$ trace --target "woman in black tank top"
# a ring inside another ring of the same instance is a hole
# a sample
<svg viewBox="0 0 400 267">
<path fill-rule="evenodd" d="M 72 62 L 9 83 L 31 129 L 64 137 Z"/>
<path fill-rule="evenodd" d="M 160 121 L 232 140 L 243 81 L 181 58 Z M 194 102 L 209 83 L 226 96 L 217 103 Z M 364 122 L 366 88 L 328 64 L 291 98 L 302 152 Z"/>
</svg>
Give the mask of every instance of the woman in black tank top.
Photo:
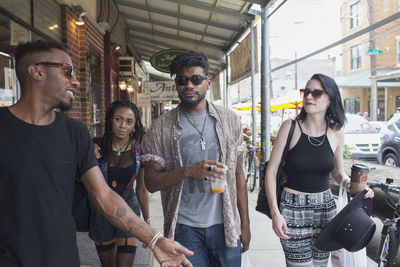
<svg viewBox="0 0 400 267">
<path fill-rule="evenodd" d="M 329 252 L 321 251 L 314 246 L 315 240 L 318 234 L 324 227 L 336 214 L 336 207 L 329 186 L 329 176 L 333 177 L 339 183 L 343 183 L 349 189 L 350 179 L 343 170 L 343 159 L 344 135 L 341 129 L 345 121 L 344 111 L 340 94 L 338 87 L 333 79 L 323 74 L 314 74 L 306 84 L 306 88 L 299 90 L 303 96 L 303 107 L 296 119 L 297 123 L 285 161 L 284 170 L 288 176 L 282 196 L 279 208 L 276 201 L 276 176 L 288 135 L 291 124 L 290 120 L 285 121 L 280 129 L 271 154 L 266 173 L 266 190 L 271 210 L 273 230 L 280 239 L 283 247 L 287 266 L 296 266 L 300 264 L 306 266 L 326 266 L 329 258 Z M 369 190 L 366 197 L 373 197 L 373 191 Z"/>
<path fill-rule="evenodd" d="M 108 108 L 106 113 L 105 132 L 102 139 L 95 138 L 95 153 L 98 158 L 99 166 L 109 187 L 123 198 L 131 209 L 139 216 L 142 210 L 144 221 L 150 222 L 149 217 L 148 193 L 144 183 L 144 170 L 141 165 L 140 156 L 140 143 L 141 139 L 144 134 L 144 130 L 141 122 L 139 112 L 135 104 L 127 100 L 115 101 Z M 89 236 L 95 243 L 97 252 L 101 262 L 102 267 L 125 267 L 132 266 L 133 264 L 138 241 L 129 234 L 115 227 L 99 212 L 93 207 L 91 214 Z M 136 180 L 136 192 L 132 188 Z"/>
</svg>

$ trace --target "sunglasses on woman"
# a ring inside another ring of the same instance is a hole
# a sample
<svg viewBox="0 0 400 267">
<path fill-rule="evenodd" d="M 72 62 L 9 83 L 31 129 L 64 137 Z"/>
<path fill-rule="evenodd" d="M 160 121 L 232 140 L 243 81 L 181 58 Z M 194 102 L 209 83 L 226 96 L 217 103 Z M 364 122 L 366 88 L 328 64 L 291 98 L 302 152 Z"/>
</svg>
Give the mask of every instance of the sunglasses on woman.
<svg viewBox="0 0 400 267">
<path fill-rule="evenodd" d="M 175 77 L 175 81 L 178 85 L 182 86 L 187 84 L 189 80 L 190 80 L 193 85 L 199 85 L 205 80 L 209 78 L 209 76 L 195 75 L 191 76 L 190 78 L 186 76 L 180 75 Z"/>
<path fill-rule="evenodd" d="M 324 90 L 314 89 L 316 90 L 304 89 L 300 89 L 300 96 L 305 98 L 306 97 L 311 93 L 311 94 L 313 98 L 317 98 L 321 97 L 321 96 L 324 92 Z"/>
<path fill-rule="evenodd" d="M 38 62 L 40 63 L 35 63 L 35 65 L 42 65 L 50 67 L 58 67 L 63 68 L 68 79 L 72 79 L 73 77 L 73 68 L 70 64 L 66 63 L 48 62 Z"/>
</svg>

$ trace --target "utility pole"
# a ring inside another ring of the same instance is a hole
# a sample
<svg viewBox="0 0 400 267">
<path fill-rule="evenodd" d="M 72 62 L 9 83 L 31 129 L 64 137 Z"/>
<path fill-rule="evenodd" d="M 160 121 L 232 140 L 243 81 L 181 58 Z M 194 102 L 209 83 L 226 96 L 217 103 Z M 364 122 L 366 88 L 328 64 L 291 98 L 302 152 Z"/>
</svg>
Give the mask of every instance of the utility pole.
<svg viewBox="0 0 400 267">
<path fill-rule="evenodd" d="M 271 81 L 270 76 L 270 62 L 269 39 L 269 33 L 268 6 L 264 5 L 262 8 L 261 25 L 261 33 L 262 37 L 261 50 L 261 162 L 264 163 L 269 158 L 270 146 L 270 105 L 270 85 Z"/>
<path fill-rule="evenodd" d="M 254 26 L 252 21 L 250 24 L 250 29 L 251 57 L 251 81 L 252 101 L 252 145 L 254 146 L 258 145 L 256 140 L 257 136 L 256 125 L 256 108 L 257 104 L 255 98 L 255 53 Z"/>
<path fill-rule="evenodd" d="M 370 116 L 371 120 L 376 121 L 377 119 L 377 85 L 376 80 L 372 79 L 371 78 L 370 97 Z M 375 24 L 374 23 L 374 0 L 367 0 L 368 4 L 369 18 L 368 17 L 369 25 Z M 370 55 L 370 72 L 371 76 L 377 75 L 376 74 L 376 55 Z M 370 48 L 374 52 L 376 48 L 375 36 L 375 32 L 376 31 L 372 30 L 369 32 Z"/>
<path fill-rule="evenodd" d="M 295 52 L 295 89 L 298 90 L 298 78 L 297 63 L 297 52 Z"/>
</svg>

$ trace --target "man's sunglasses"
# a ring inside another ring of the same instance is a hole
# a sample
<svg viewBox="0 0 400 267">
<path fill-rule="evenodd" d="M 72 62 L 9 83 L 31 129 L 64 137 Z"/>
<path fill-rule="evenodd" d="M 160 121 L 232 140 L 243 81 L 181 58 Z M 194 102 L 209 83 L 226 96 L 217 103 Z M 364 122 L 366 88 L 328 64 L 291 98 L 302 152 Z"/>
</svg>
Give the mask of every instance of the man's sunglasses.
<svg viewBox="0 0 400 267">
<path fill-rule="evenodd" d="M 180 75 L 175 77 L 175 81 L 178 85 L 182 86 L 187 84 L 189 80 L 190 80 L 193 85 L 199 85 L 205 80 L 209 78 L 209 76 L 195 75 L 191 76 L 190 78 L 186 76 Z"/>
<path fill-rule="evenodd" d="M 320 90 L 316 89 L 315 90 L 305 89 L 300 89 L 300 93 L 301 97 L 307 97 L 311 92 L 311 94 L 313 98 L 317 98 L 321 97 L 321 96 L 324 92 L 324 90 Z"/>
<path fill-rule="evenodd" d="M 38 62 L 40 63 L 35 63 L 35 65 L 44 65 L 50 67 L 58 67 L 63 68 L 65 72 L 68 79 L 72 79 L 74 74 L 73 71 L 73 67 L 69 64 L 65 63 L 49 62 Z"/>
</svg>

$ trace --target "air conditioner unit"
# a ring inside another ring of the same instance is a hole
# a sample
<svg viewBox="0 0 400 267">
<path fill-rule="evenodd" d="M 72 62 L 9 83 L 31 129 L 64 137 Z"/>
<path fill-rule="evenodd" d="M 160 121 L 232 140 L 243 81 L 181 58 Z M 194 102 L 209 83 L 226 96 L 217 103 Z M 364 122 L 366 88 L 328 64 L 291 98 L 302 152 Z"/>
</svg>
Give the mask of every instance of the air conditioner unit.
<svg viewBox="0 0 400 267">
<path fill-rule="evenodd" d="M 122 76 L 133 76 L 135 75 L 134 64 L 134 57 L 119 57 L 119 74 Z"/>
</svg>

